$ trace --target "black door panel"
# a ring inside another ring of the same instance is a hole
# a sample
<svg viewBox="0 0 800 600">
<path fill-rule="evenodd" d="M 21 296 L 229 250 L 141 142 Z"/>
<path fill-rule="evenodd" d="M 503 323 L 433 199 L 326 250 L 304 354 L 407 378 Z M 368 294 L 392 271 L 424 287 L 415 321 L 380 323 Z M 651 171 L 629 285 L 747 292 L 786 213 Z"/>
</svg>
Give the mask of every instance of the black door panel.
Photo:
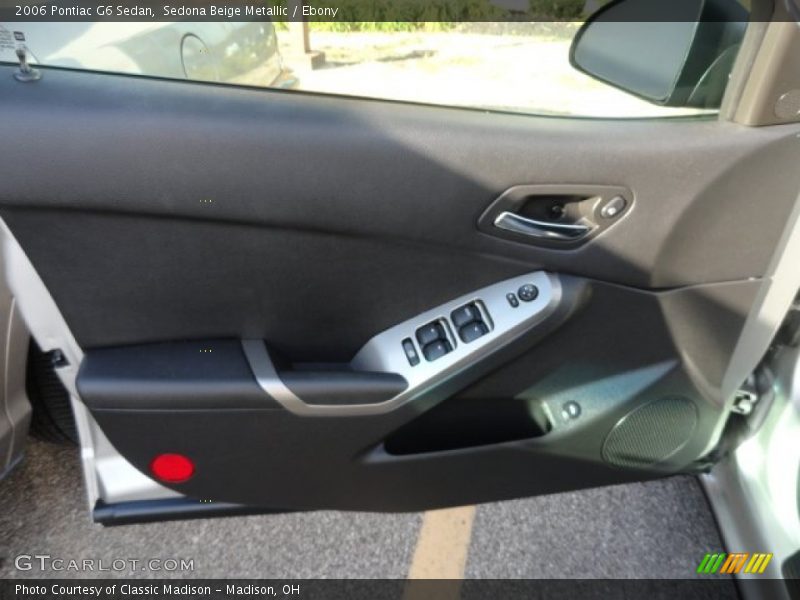
<svg viewBox="0 0 800 600">
<path fill-rule="evenodd" d="M 86 355 L 77 384 L 83 400 L 117 451 L 147 475 L 155 455 L 174 451 L 193 457 L 197 473 L 185 483 L 164 484 L 191 497 L 276 509 L 412 510 L 546 493 L 694 470 L 712 448 L 726 416 L 720 389 L 730 358 L 793 204 L 800 179 L 795 126 L 748 130 L 711 119 L 622 121 L 543 118 L 44 69 L 45 77 L 34 85 L 18 85 L 4 66 L 0 71 L 0 102 L 14 118 L 5 124 L 15 150 L 4 154 L 0 214 L 31 260 Z M 348 373 L 349 361 L 374 335 L 443 304 L 509 278 L 541 271 L 559 279 L 565 292 L 553 314 L 488 356 L 396 408 L 372 415 L 306 416 L 296 414 L 268 394 L 241 350 L 242 340 L 262 340 L 281 362 L 293 388 L 323 404 L 378 402 L 406 388 L 389 373 Z M 498 236 L 477 223 L 491 203 L 512 187 L 529 185 L 608 186 L 630 192 L 624 214 L 577 247 L 537 246 Z"/>
<path fill-rule="evenodd" d="M 105 355 L 112 351 L 119 364 L 137 365 L 153 351 L 145 347 L 89 353 L 78 381 L 82 396 L 115 446 L 145 473 L 153 457 L 163 452 L 179 452 L 195 458 L 198 470 L 193 480 L 171 486 L 192 496 L 271 508 L 329 508 L 400 511 L 568 490 L 601 483 L 629 481 L 687 469 L 702 456 L 723 409 L 712 398 L 702 397 L 680 360 L 669 333 L 670 324 L 661 306 L 665 295 L 594 283 L 580 291 L 581 301 L 564 323 L 543 338 L 533 331 L 535 346 L 458 394 L 465 380 L 452 382 L 387 414 L 353 417 L 307 417 L 276 409 L 264 393 L 264 409 L 242 408 L 237 398 L 221 395 L 213 410 L 200 411 L 191 402 L 193 389 L 161 395 L 156 411 L 148 397 L 138 398 L 127 392 L 140 386 L 126 385 L 115 394 Z M 643 428 L 625 429 L 617 424 L 639 407 Z M 728 286 L 728 295 L 748 296 L 757 283 Z M 199 348 L 215 349 L 215 341 L 188 343 L 185 354 L 193 356 Z M 575 421 L 564 414 L 565 404 L 577 401 L 583 413 Z M 157 352 L 163 372 L 184 362 Z M 690 363 L 697 368 L 707 359 L 695 354 Z M 213 361 L 200 368 L 203 373 L 213 372 Z M 146 390 L 152 374 L 145 374 L 141 388 Z M 622 451 L 612 445 L 621 437 Z M 729 313 L 718 322 L 738 317 Z M 427 417 L 443 411 L 444 418 Z M 118 359 L 128 353 L 130 361 Z"/>
<path fill-rule="evenodd" d="M 532 270 L 524 264 L 442 248 L 382 242 L 378 239 L 214 222 L 67 211 L 11 209 L 2 214 L 38 268 L 81 345 L 88 348 L 185 339 L 262 338 L 291 360 L 345 362 L 373 335 L 401 321 L 469 291 Z M 48 243 L 38 243 L 42 231 L 48 231 Z"/>
</svg>

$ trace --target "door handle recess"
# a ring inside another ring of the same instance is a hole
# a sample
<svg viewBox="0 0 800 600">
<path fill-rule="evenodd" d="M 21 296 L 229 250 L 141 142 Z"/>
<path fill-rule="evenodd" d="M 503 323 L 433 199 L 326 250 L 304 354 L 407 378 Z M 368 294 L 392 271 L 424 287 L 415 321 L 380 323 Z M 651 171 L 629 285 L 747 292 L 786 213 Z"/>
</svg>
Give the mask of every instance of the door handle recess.
<svg viewBox="0 0 800 600">
<path fill-rule="evenodd" d="M 494 226 L 501 229 L 534 238 L 549 240 L 558 240 L 575 241 L 585 236 L 593 229 L 587 225 L 557 223 L 537 220 L 522 216 L 512 212 L 503 211 L 494 219 Z"/>
<path fill-rule="evenodd" d="M 493 201 L 478 218 L 477 227 L 480 232 L 509 241 L 558 250 L 569 250 L 588 243 L 603 232 L 619 223 L 633 209 L 634 199 L 631 189 L 620 186 L 576 184 L 537 184 L 512 186 Z"/>
</svg>

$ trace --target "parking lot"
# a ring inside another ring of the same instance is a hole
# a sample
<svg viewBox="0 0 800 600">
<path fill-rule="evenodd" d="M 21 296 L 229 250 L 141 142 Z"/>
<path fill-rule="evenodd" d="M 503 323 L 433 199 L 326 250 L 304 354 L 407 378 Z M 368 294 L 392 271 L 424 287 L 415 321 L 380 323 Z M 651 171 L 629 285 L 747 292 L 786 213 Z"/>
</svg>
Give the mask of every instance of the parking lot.
<svg viewBox="0 0 800 600">
<path fill-rule="evenodd" d="M 137 577 L 252 578 L 529 578 L 693 578 L 698 561 L 706 553 L 722 547 L 704 495 L 694 477 L 676 477 L 661 481 L 418 514 L 343 513 L 326 511 L 164 523 L 104 528 L 89 521 L 76 450 L 32 441 L 24 462 L 0 485 L 0 578 L 133 576 Z M 190 571 L 126 570 L 111 573 L 40 569 L 35 563 L 28 571 L 15 568 L 15 556 L 42 554 L 67 560 L 93 559 L 108 564 L 117 559 L 186 559 L 194 562 Z"/>
<path fill-rule="evenodd" d="M 453 31 L 385 32 L 335 32 L 311 30 L 309 37 L 312 51 L 324 53 L 325 60 L 319 68 L 311 69 L 307 60 L 297 56 L 290 45 L 289 32 L 277 31 L 282 53 L 287 64 L 298 74 L 300 90 L 460 106 L 478 107 L 550 115 L 572 115 L 596 117 L 648 117 L 678 115 L 696 111 L 659 107 L 586 76 L 573 68 L 569 62 L 570 43 L 578 29 L 578 23 L 477 23 L 461 25 Z"/>
</svg>

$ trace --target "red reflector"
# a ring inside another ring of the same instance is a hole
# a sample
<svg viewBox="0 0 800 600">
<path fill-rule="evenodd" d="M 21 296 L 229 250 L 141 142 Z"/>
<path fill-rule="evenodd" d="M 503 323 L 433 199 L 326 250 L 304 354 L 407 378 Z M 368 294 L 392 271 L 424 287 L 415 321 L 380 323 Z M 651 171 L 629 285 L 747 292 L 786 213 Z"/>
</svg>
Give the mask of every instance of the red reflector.
<svg viewBox="0 0 800 600">
<path fill-rule="evenodd" d="M 153 474 L 159 479 L 166 482 L 177 483 L 183 482 L 191 478 L 194 473 L 195 468 L 193 462 L 188 458 L 179 454 L 166 453 L 157 456 L 151 463 L 150 467 Z"/>
</svg>

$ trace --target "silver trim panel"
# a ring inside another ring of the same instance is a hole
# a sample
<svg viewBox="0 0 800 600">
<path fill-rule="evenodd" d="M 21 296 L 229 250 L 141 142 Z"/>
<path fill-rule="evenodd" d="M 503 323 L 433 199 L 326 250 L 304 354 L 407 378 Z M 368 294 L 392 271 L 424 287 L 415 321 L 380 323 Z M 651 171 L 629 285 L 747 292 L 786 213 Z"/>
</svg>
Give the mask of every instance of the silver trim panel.
<svg viewBox="0 0 800 600">
<path fill-rule="evenodd" d="M 743 598 L 756 600 L 778 598 L 790 600 L 781 579 L 781 564 L 800 547 L 800 513 L 798 509 L 798 485 L 800 481 L 800 447 L 797 442 L 800 437 L 800 348 L 782 348 L 769 364 L 776 376 L 773 386 L 774 397 L 763 422 L 755 433 L 715 466 L 709 474 L 700 476 L 720 529 L 726 548 L 730 551 L 768 552 L 775 554 L 763 575 L 739 573 L 735 576 L 740 579 L 771 579 L 782 584 L 769 588 L 769 594 L 759 587 L 740 586 Z"/>
<path fill-rule="evenodd" d="M 736 392 L 765 356 L 777 332 L 784 320 L 794 300 L 800 292 L 800 271 L 797 267 L 797 258 L 800 254 L 800 196 L 798 196 L 791 213 L 786 220 L 786 226 L 777 244 L 770 263 L 754 302 L 742 329 L 724 375 L 720 392 L 720 397 L 725 399 L 725 408 L 731 411 Z M 717 430 L 710 438 L 707 448 L 709 452 L 716 446 L 725 424 L 725 420 L 720 420 Z"/>
<path fill-rule="evenodd" d="M 244 353 L 259 384 L 268 395 L 288 409 L 299 414 L 303 414 L 302 408 L 309 406 L 293 393 L 281 380 L 270 358 L 263 340 L 243 340 L 242 344 Z"/>
<path fill-rule="evenodd" d="M 14 297 L 2 277 L 0 284 L 0 326 L 3 336 L 0 346 L 0 363 L 3 375 L 0 387 L 0 478 L 1 480 L 22 457 L 32 411 L 26 392 L 26 363 L 29 337 Z"/>
<path fill-rule="evenodd" d="M 246 340 L 242 342 L 244 352 L 259 384 L 267 394 L 295 414 L 311 416 L 350 416 L 387 413 L 421 396 L 440 383 L 469 368 L 541 322 L 554 312 L 562 299 L 562 290 L 558 277 L 539 271 L 507 280 L 457 298 L 380 333 L 367 342 L 349 364 L 353 370 L 398 373 L 410 383 L 406 390 L 387 401 L 371 404 L 349 405 L 313 405 L 305 402 L 291 391 L 282 381 L 271 360 L 263 340 Z M 475 303 L 479 306 L 490 331 L 467 345 L 454 335 L 452 351 L 433 362 L 427 362 L 416 342 L 416 332 L 419 327 L 443 319 L 450 322 L 450 313 L 468 303 Z M 506 296 L 528 282 L 539 289 L 539 295 L 531 302 L 520 301 L 516 309 L 510 305 Z M 407 338 L 414 340 L 420 359 L 419 365 L 411 366 L 403 350 L 402 341 Z"/>
<path fill-rule="evenodd" d="M 85 405 L 80 401 L 76 386 L 77 373 L 83 357 L 82 350 L 74 338 L 52 297 L 30 261 L 4 221 L 0 218 L 0 240 L 7 283 L 15 298 L 24 322 L 41 349 L 46 352 L 57 348 L 61 350 L 68 363 L 55 371 L 69 393 L 79 439 L 84 479 L 90 512 L 98 500 L 110 503 L 181 496 L 182 495 L 161 485 L 138 470 L 116 451 L 104 434 Z"/>
</svg>

